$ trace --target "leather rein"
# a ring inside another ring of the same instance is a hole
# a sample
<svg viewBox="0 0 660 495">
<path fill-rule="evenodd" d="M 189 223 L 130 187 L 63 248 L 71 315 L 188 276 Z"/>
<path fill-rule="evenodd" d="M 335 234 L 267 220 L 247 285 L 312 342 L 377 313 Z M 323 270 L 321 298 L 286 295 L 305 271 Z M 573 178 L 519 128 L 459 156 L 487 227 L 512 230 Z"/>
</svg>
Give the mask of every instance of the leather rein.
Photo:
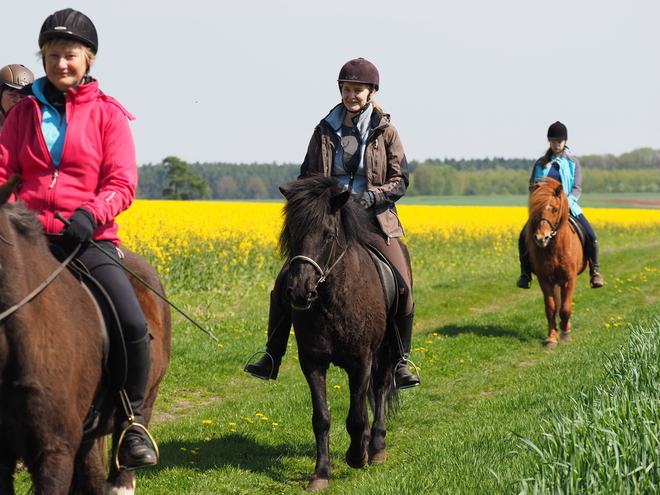
<svg viewBox="0 0 660 495">
<path fill-rule="evenodd" d="M 0 322 L 6 318 L 28 303 L 43 291 L 68 265 L 78 252 L 80 245 L 78 245 L 73 251 L 54 271 L 49 277 L 19 302 L 6 310 L 0 314 Z M 0 240 L 13 247 L 15 245 L 0 235 Z"/>
</svg>

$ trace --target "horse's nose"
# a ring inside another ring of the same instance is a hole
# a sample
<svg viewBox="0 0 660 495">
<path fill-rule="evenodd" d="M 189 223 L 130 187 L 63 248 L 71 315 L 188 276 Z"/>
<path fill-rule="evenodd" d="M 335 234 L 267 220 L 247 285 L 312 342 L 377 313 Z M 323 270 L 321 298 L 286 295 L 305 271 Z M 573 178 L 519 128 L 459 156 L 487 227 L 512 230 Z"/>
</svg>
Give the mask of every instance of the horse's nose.
<svg viewBox="0 0 660 495">
<path fill-rule="evenodd" d="M 538 246 L 543 248 L 547 246 L 550 240 L 550 236 L 535 236 L 535 241 L 537 245 Z"/>
<path fill-rule="evenodd" d="M 306 291 L 308 290 L 300 290 L 293 287 L 288 287 L 285 291 L 285 296 L 294 309 L 308 309 L 311 305 L 318 297 L 318 292 L 315 290 Z"/>
</svg>

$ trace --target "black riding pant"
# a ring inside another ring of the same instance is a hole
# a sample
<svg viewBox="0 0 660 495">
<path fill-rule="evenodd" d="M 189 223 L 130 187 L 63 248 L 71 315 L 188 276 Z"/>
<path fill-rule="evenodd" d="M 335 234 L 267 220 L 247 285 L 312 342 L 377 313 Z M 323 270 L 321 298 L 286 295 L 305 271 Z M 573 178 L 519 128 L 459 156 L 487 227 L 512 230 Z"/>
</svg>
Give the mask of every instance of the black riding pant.
<svg viewBox="0 0 660 495">
<path fill-rule="evenodd" d="M 81 261 L 91 274 L 100 284 L 108 294 L 116 309 L 120 322 L 125 342 L 129 343 L 136 342 L 147 336 L 146 320 L 134 290 L 124 270 L 117 262 L 112 260 L 93 245 L 88 244 L 82 245 L 75 258 Z M 116 245 L 109 241 L 96 241 L 98 245 L 114 257 L 118 257 Z"/>
</svg>

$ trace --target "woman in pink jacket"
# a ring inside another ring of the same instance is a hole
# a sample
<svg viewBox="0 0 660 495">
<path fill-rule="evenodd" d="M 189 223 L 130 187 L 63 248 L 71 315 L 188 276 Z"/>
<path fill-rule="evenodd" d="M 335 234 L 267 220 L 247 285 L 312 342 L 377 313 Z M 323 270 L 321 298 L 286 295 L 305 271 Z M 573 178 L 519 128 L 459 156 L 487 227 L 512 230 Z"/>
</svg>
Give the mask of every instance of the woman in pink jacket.
<svg viewBox="0 0 660 495">
<path fill-rule="evenodd" d="M 80 245 L 77 256 L 108 293 L 117 309 L 126 345 L 128 368 L 125 390 L 131 403 L 136 423 L 145 424 L 141 410 L 151 362 L 151 345 L 144 315 L 129 280 L 121 267 L 89 243 L 91 239 L 107 251 L 115 252 L 120 243 L 114 218 L 130 206 L 134 198 L 138 175 L 133 138 L 127 119 L 134 119 L 116 100 L 103 94 L 89 73 L 98 49 L 97 31 L 91 20 L 80 12 L 67 8 L 50 15 L 43 24 L 38 40 L 46 75 L 21 91 L 28 97 L 15 105 L 9 113 L 0 138 L 0 183 L 14 174 L 20 175 L 20 182 L 16 191 L 18 198 L 36 213 L 53 245 L 68 253 Z M 127 431 L 119 451 L 119 463 L 125 469 L 135 469 L 155 464 L 157 456 L 143 428 L 130 424 L 122 407 L 117 407 L 117 419 Z M 55 217 L 56 212 L 69 220 L 67 227 Z"/>
</svg>

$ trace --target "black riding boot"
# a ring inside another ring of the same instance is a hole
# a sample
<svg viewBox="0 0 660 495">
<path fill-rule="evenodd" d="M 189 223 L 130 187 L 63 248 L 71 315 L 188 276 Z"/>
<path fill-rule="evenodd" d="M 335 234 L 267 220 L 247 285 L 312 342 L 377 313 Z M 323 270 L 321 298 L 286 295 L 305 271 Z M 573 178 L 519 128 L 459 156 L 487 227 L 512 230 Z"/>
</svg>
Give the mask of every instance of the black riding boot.
<svg viewBox="0 0 660 495">
<path fill-rule="evenodd" d="M 268 341 L 266 345 L 266 352 L 257 363 L 247 365 L 243 370 L 254 376 L 266 380 L 277 378 L 281 360 L 285 353 L 292 323 L 291 314 L 291 308 L 280 300 L 275 295 L 275 291 L 271 291 L 268 327 Z"/>
<path fill-rule="evenodd" d="M 135 342 L 126 343 L 127 363 L 127 376 L 124 388 L 132 409 L 135 423 L 146 427 L 145 419 L 142 413 L 142 408 L 151 365 L 151 337 L 148 333 L 143 339 Z M 132 470 L 154 465 L 158 462 L 158 458 L 144 429 L 138 426 L 132 426 L 127 430 L 119 448 L 119 463 L 122 468 Z M 118 411 L 121 416 L 121 424 L 122 430 L 129 426 L 129 420 L 124 417 L 124 411 L 118 407 Z"/>
<path fill-rule="evenodd" d="M 590 272 L 590 280 L 591 288 L 598 288 L 603 287 L 604 281 L 600 273 L 599 266 L 599 250 L 598 241 L 596 240 L 591 243 L 590 248 L 589 254 Z"/>
<path fill-rule="evenodd" d="M 518 246 L 519 248 L 519 257 L 521 269 L 521 274 L 516 283 L 517 287 L 524 289 L 528 289 L 531 288 L 532 276 L 532 268 L 528 250 L 527 249 L 525 241 L 525 229 L 523 229 L 519 238 Z"/>
<path fill-rule="evenodd" d="M 410 352 L 412 340 L 412 334 L 414 315 L 414 309 L 409 314 L 402 316 L 396 316 L 395 321 L 398 332 L 399 339 L 396 339 L 394 348 L 396 353 L 402 353 L 395 369 L 395 384 L 397 389 L 411 388 L 420 384 L 419 377 L 411 372 L 409 368 L 408 363 L 404 360 L 408 359 Z"/>
</svg>

